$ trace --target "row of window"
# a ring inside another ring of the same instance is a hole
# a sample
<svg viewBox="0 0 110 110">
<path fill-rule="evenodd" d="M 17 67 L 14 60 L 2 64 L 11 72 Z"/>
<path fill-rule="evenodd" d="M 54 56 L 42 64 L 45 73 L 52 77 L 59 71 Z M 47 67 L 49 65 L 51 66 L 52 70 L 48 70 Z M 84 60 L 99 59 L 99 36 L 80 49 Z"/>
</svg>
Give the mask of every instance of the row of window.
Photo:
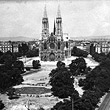
<svg viewBox="0 0 110 110">
<path fill-rule="evenodd" d="M 0 48 L 0 50 L 12 50 L 12 48 Z"/>
<path fill-rule="evenodd" d="M 11 46 L 0 46 L 0 48 L 4 47 L 8 48 L 6 47 L 13 47 Z"/>
<path fill-rule="evenodd" d="M 11 53 L 13 49 L 14 52 L 18 52 L 18 48 L 12 48 L 14 49 L 10 48 L 0 48 L 0 51 L 5 52 L 9 51 L 10 49 Z"/>
<path fill-rule="evenodd" d="M 96 48 L 96 52 L 100 53 L 103 52 L 105 53 L 108 52 L 106 53 L 110 52 L 110 48 Z"/>
</svg>

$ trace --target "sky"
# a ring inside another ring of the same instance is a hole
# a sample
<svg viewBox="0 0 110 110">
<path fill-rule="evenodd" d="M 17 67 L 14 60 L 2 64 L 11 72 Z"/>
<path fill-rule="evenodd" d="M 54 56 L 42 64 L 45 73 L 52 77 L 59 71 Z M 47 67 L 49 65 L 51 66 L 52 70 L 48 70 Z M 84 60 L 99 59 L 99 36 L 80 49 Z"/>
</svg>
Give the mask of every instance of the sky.
<svg viewBox="0 0 110 110">
<path fill-rule="evenodd" d="M 42 19 L 44 11 L 45 3 L 46 5 L 47 10 L 47 14 L 49 21 L 49 28 L 50 34 L 53 30 L 54 24 L 54 19 L 56 19 L 57 12 L 58 8 L 58 4 L 60 4 L 60 8 L 61 12 L 62 20 L 63 33 L 68 33 L 69 37 L 73 38 L 75 37 L 79 37 L 79 38 L 83 36 L 83 37 L 90 36 L 101 36 L 110 35 L 110 1 L 108 0 L 58 0 L 60 1 L 56 0 L 0 0 L 0 37 L 16 37 L 21 36 L 33 38 L 37 38 L 37 39 L 41 38 L 42 26 Z"/>
</svg>

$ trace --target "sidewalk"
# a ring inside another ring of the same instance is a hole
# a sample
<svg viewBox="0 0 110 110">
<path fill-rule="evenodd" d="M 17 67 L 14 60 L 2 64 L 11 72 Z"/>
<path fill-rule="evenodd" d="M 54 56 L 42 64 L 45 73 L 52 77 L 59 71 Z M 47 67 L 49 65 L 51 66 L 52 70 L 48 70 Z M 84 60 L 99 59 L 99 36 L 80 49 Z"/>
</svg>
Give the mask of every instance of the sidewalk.
<svg viewBox="0 0 110 110">
<path fill-rule="evenodd" d="M 98 110 L 110 110 L 107 108 L 110 108 L 110 93 L 107 93 L 107 95 L 105 97 Z"/>
</svg>

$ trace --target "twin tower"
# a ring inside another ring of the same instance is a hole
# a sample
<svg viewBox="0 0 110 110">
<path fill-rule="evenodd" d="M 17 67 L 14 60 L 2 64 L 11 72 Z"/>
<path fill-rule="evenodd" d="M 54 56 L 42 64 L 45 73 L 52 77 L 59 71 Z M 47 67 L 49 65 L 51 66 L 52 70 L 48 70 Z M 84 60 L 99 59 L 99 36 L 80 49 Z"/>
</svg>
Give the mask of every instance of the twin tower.
<svg viewBox="0 0 110 110">
<path fill-rule="evenodd" d="M 70 56 L 71 51 L 70 50 L 70 44 L 69 40 L 64 41 L 62 27 L 62 19 L 60 10 L 60 6 L 58 6 L 58 10 L 57 14 L 56 19 L 54 22 L 54 26 L 53 31 L 50 35 L 49 30 L 49 23 L 47 15 L 46 7 L 45 5 L 44 14 L 44 15 L 42 19 L 42 39 L 40 43 L 40 50 L 39 48 L 40 57 L 41 61 L 63 61 L 66 57 Z"/>
<path fill-rule="evenodd" d="M 63 36 L 62 27 L 62 19 L 60 9 L 60 4 L 58 7 L 57 18 L 56 16 L 56 21 L 54 21 L 54 28 L 52 34 L 56 36 L 58 38 L 56 39 L 63 40 Z M 46 9 L 46 5 L 45 4 L 44 15 L 42 19 L 42 39 L 47 39 L 49 36 L 49 23 Z"/>
</svg>

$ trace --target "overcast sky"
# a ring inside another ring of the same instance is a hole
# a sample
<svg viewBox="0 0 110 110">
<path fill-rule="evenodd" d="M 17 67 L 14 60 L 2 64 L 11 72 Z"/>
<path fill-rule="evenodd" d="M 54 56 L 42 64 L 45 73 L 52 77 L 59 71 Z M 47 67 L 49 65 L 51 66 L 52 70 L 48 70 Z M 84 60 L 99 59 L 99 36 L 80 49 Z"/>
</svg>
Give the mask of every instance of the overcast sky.
<svg viewBox="0 0 110 110">
<path fill-rule="evenodd" d="M 70 37 L 92 36 L 110 35 L 110 1 L 108 0 L 61 0 L 59 1 L 61 12 L 61 14 L 63 22 L 63 31 L 64 33 L 68 33 Z M 0 0 L 0 37 L 12 37 L 23 36 L 28 37 L 39 38 L 41 37 L 42 25 L 42 18 L 44 10 L 45 2 L 44 0 Z M 47 12 L 47 13 L 49 20 L 49 31 L 51 32 L 53 31 L 54 21 L 54 20 L 56 17 L 58 5 L 58 1 L 56 0 L 46 0 Z"/>
</svg>

